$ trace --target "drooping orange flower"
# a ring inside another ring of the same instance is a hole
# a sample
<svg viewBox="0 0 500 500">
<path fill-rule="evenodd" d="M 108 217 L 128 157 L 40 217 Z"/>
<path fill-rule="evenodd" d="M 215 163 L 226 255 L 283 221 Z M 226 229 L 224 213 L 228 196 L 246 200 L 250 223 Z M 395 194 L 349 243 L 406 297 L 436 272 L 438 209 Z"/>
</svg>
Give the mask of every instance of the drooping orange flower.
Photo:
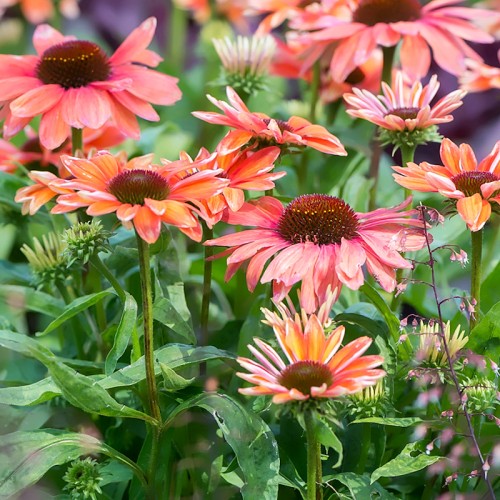
<svg viewBox="0 0 500 500">
<path fill-rule="evenodd" d="M 344 156 L 348 155 L 339 139 L 329 132 L 322 126 L 313 124 L 301 117 L 293 116 L 287 121 L 273 119 L 263 113 L 255 113 L 250 111 L 238 95 L 230 86 L 226 90 L 229 102 L 220 101 L 209 95 L 207 97 L 215 106 L 222 110 L 224 114 L 197 111 L 192 113 L 196 117 L 213 124 L 225 125 L 235 129 L 229 132 L 220 144 L 220 150 L 222 154 L 228 154 L 254 142 L 259 144 L 285 146 L 309 146 L 324 153 Z"/>
<path fill-rule="evenodd" d="M 303 309 L 311 313 L 325 300 L 329 289 L 339 294 L 343 284 L 352 289 L 357 289 L 364 283 L 363 266 L 372 274 L 386 291 L 394 291 L 396 284 L 396 268 L 411 268 L 412 264 L 401 256 L 399 252 L 417 250 L 424 247 L 423 222 L 411 217 L 417 214 L 415 210 L 403 211 L 411 199 L 397 207 L 379 209 L 366 213 L 357 213 L 341 198 L 320 194 L 308 194 L 294 199 L 286 207 L 278 200 L 271 197 L 264 197 L 256 201 L 245 203 L 237 213 L 227 212 L 225 218 L 231 224 L 255 226 L 255 228 L 205 241 L 205 245 L 217 245 L 230 247 L 220 255 L 229 255 L 225 279 L 229 280 L 244 263 L 248 263 L 246 277 L 249 290 L 253 290 L 259 281 L 263 283 L 272 282 L 275 300 L 281 300 L 297 282 L 302 282 Z M 264 272 L 264 265 L 272 258 Z"/>
<path fill-rule="evenodd" d="M 63 186 L 75 192 L 58 197 L 51 213 L 66 213 L 82 207 L 87 207 L 87 213 L 93 217 L 114 212 L 119 220 L 128 228 L 134 227 L 141 238 L 148 243 L 154 243 L 159 237 L 162 223 L 175 226 L 195 241 L 201 241 L 202 231 L 193 206 L 189 202 L 206 198 L 218 193 L 227 184 L 226 180 L 217 177 L 221 170 L 204 170 L 179 180 L 175 176 L 179 169 L 151 164 L 152 154 L 131 159 L 127 162 L 105 151 L 88 159 L 66 156 L 62 158 L 62 162 L 74 178 L 64 181 Z"/>
<path fill-rule="evenodd" d="M 497 55 L 498 56 L 499 66 L 491 66 L 477 61 L 471 60 L 466 60 L 467 70 L 460 76 L 459 80 L 461 88 L 469 92 L 479 92 L 488 90 L 493 88 L 500 89 L 500 49 Z"/>
<path fill-rule="evenodd" d="M 318 398 L 333 398 L 357 392 L 368 386 L 373 385 L 387 373 L 378 367 L 385 361 L 380 355 L 363 355 L 373 341 L 368 337 L 360 337 L 341 348 L 345 330 L 343 326 L 336 327 L 331 333 L 327 334 L 320 318 L 315 314 L 308 315 L 304 313 L 288 316 L 285 309 L 281 310 L 282 316 L 264 309 L 266 321 L 273 329 L 280 347 L 286 357 L 286 361 L 269 345 L 260 339 L 254 338 L 255 346 L 251 345 L 247 346 L 258 361 L 243 357 L 237 358 L 237 362 L 250 373 L 236 373 L 239 377 L 252 384 L 252 387 L 239 389 L 240 393 L 254 396 L 273 395 L 273 403 L 279 404 Z"/>
<path fill-rule="evenodd" d="M 470 231 L 477 231 L 481 229 L 491 216 L 492 206 L 497 208 L 500 203 L 500 140 L 496 143 L 491 153 L 478 164 L 474 153 L 469 144 L 462 144 L 458 146 L 448 139 L 444 139 L 441 145 L 440 154 L 443 165 L 436 165 L 425 162 L 418 164 L 409 162 L 407 168 L 396 166 L 392 167 L 397 173 L 392 175 L 396 182 L 409 189 L 422 192 L 437 192 L 453 201 L 460 216 L 466 223 Z"/>
<path fill-rule="evenodd" d="M 285 171 L 273 171 L 275 162 L 280 154 L 280 148 L 271 146 L 257 151 L 246 149 L 225 154 L 221 154 L 218 146 L 215 153 L 211 154 L 203 147 L 194 160 L 186 153 L 182 152 L 179 160 L 173 162 L 162 160 L 164 164 L 172 168 L 184 164 L 188 169 L 179 171 L 176 175 L 179 179 L 198 171 L 209 169 L 219 169 L 219 176 L 227 180 L 228 185 L 224 187 L 220 193 L 204 200 L 194 201 L 199 210 L 202 217 L 211 228 L 221 220 L 225 209 L 235 212 L 241 208 L 245 201 L 245 191 L 263 191 L 275 188 L 274 181 L 286 175 Z"/>
<path fill-rule="evenodd" d="M 52 173 L 47 171 L 33 171 L 28 174 L 30 178 L 35 184 L 21 188 L 16 192 L 15 201 L 22 204 L 22 214 L 34 215 L 39 209 L 57 195 L 68 194 L 74 191 L 70 188 L 66 187 L 65 180 L 58 177 Z"/>
<path fill-rule="evenodd" d="M 349 2 L 350 18 L 346 19 L 335 16 L 319 9 L 315 18 L 310 11 L 303 16 L 294 16 L 289 25 L 297 31 L 297 40 L 312 47 L 317 45 L 334 49 L 330 67 L 334 80 L 343 81 L 358 66 L 368 59 L 373 51 L 379 46 L 386 47 L 396 46 L 401 42 L 400 57 L 403 70 L 415 79 L 420 79 L 428 73 L 431 61 L 431 52 L 437 64 L 447 72 L 458 75 L 465 69 L 465 58 L 481 60 L 480 56 L 466 44 L 465 40 L 477 43 L 490 43 L 494 41 L 493 37 L 485 31 L 475 26 L 471 21 L 495 17 L 496 13 L 481 9 L 455 6 L 462 0 L 433 0 L 424 5 L 418 0 L 354 0 Z M 311 58 L 315 61 L 322 53 L 318 51 L 311 51 Z"/>
<path fill-rule="evenodd" d="M 33 41 L 37 54 L 24 56 L 0 55 L 0 96 L 1 118 L 4 118 L 4 137 L 9 138 L 18 133 L 36 116 L 41 116 L 39 135 L 42 143 L 47 149 L 56 149 L 69 137 L 71 127 L 81 129 L 85 127 L 97 129 L 110 122 L 119 128 L 124 135 L 137 139 L 141 136 L 136 115 L 148 120 L 157 121 L 159 116 L 150 104 L 171 105 L 181 98 L 181 93 L 177 85 L 177 79 L 148 68 L 157 66 L 162 58 L 146 47 L 151 43 L 156 27 L 156 18 L 149 18 L 131 33 L 110 57 L 95 43 L 64 35 L 48 25 L 39 25 L 34 32 Z"/>
</svg>

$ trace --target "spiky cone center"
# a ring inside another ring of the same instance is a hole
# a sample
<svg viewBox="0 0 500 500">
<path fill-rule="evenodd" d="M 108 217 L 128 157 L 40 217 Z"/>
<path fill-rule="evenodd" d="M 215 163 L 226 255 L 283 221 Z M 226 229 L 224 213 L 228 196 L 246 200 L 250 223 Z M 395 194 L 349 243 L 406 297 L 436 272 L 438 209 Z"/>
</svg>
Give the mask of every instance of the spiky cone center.
<svg viewBox="0 0 500 500">
<path fill-rule="evenodd" d="M 414 107 L 402 107 L 400 108 L 396 108 L 388 112 L 385 116 L 392 115 L 398 116 L 399 117 L 404 120 L 409 119 L 416 119 L 418 115 L 420 108 Z"/>
<path fill-rule="evenodd" d="M 325 364 L 315 361 L 307 360 L 309 361 L 300 361 L 288 366 L 281 374 L 278 379 L 280 384 L 290 390 L 295 389 L 306 395 L 311 395 L 311 387 L 321 387 L 324 383 L 328 388 L 333 382 L 333 376 L 331 371 Z"/>
<path fill-rule="evenodd" d="M 362 69 L 360 67 L 356 67 L 347 77 L 344 82 L 354 86 L 359 84 L 364 80 L 366 76 Z"/>
<path fill-rule="evenodd" d="M 36 76 L 45 84 L 58 84 L 66 89 L 83 87 L 95 81 L 106 81 L 110 75 L 111 70 L 107 55 L 97 44 L 89 41 L 68 41 L 53 46 L 47 49 L 42 55 L 36 69 Z"/>
<path fill-rule="evenodd" d="M 353 14 L 353 21 L 361 23 L 369 26 L 373 26 L 379 23 L 384 23 L 409 22 L 414 21 L 420 18 L 422 6 L 418 0 L 361 0 L 357 8 Z"/>
<path fill-rule="evenodd" d="M 451 178 L 457 189 L 463 192 L 467 196 L 472 196 L 477 193 L 481 194 L 481 185 L 499 180 L 500 180 L 500 177 L 490 172 L 476 171 L 466 171 L 456 175 Z"/>
<path fill-rule="evenodd" d="M 122 172 L 111 179 L 108 184 L 108 189 L 120 202 L 134 205 L 137 204 L 143 205 L 146 198 L 161 201 L 166 199 L 170 192 L 170 188 L 166 179 L 158 173 L 153 171 L 140 169 L 128 170 Z"/>
<path fill-rule="evenodd" d="M 336 197 L 320 194 L 301 195 L 292 201 L 285 209 L 278 223 L 277 230 L 282 237 L 293 244 L 311 242 L 319 245 L 340 244 L 343 238 L 350 240 L 356 237 L 359 224 L 356 214 L 346 202 Z"/>
<path fill-rule="evenodd" d="M 294 129 L 285 121 L 277 119 L 273 120 L 275 121 L 282 133 L 283 132 L 287 131 L 293 133 Z M 271 121 L 271 119 L 263 119 L 264 123 L 268 126 Z"/>
</svg>

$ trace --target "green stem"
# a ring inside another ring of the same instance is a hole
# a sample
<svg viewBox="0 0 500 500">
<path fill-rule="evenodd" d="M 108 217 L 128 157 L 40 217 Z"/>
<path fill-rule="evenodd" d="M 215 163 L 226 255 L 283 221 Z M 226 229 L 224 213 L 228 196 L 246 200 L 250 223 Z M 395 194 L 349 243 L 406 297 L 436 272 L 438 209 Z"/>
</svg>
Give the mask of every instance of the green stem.
<svg viewBox="0 0 500 500">
<path fill-rule="evenodd" d="M 83 152 L 83 129 L 73 127 L 71 128 L 72 144 L 72 155 L 75 156 L 79 150 Z"/>
<path fill-rule="evenodd" d="M 413 162 L 416 148 L 416 145 L 410 146 L 405 144 L 401 146 L 402 162 L 402 167 L 407 167 L 409 162 Z M 408 188 L 404 188 L 404 196 L 405 200 L 411 195 L 412 191 Z M 407 208 L 411 208 L 411 204 L 410 206 Z"/>
<path fill-rule="evenodd" d="M 155 479 L 159 448 L 158 443 L 160 435 L 159 428 L 162 419 L 160 410 L 158 392 L 154 367 L 153 323 L 153 303 L 149 244 L 142 239 L 136 231 L 139 260 L 141 283 L 141 288 L 143 311 L 144 339 L 144 356 L 150 415 L 157 421 L 151 427 L 152 437 L 152 443 L 147 478 L 148 476 L 149 489 L 148 498 L 152 499 L 157 498 L 155 495 Z"/>
<path fill-rule="evenodd" d="M 378 139 L 377 138 L 377 128 L 375 128 L 371 142 L 372 154 L 370 161 L 369 174 L 369 178 L 373 179 L 373 184 L 369 193 L 369 201 L 368 203 L 370 212 L 376 208 L 376 196 L 378 187 L 380 159 L 382 152 L 382 148 Z M 391 84 L 392 74 L 392 69 L 396 47 L 395 45 L 391 47 L 383 47 L 383 68 L 382 72 L 381 83 L 384 82 Z"/>
<path fill-rule="evenodd" d="M 406 144 L 401 146 L 402 164 L 403 167 L 407 167 L 408 163 L 414 161 L 414 156 L 416 148 L 416 145 L 410 146 Z M 391 304 L 391 310 L 396 311 L 400 304 L 402 299 L 402 295 L 398 295 L 397 298 L 394 294 Z M 403 277 L 404 271 L 403 269 L 397 269 L 396 274 L 396 282 L 401 283 Z M 412 193 L 410 189 L 404 188 L 404 200 L 406 200 Z M 411 209 L 413 203 L 411 203 L 408 208 Z M 404 254 L 401 255 L 404 256 Z"/>
<path fill-rule="evenodd" d="M 304 415 L 304 420 L 306 432 L 307 446 L 307 500 L 320 500 L 322 497 L 321 489 L 317 489 L 318 477 L 321 479 L 321 471 L 319 470 L 320 462 L 320 445 L 317 436 L 315 422 L 315 414 L 313 410 L 307 410 Z"/>
<path fill-rule="evenodd" d="M 481 279 L 482 257 L 483 231 L 482 229 L 478 231 L 471 231 L 471 245 L 472 249 L 471 254 L 471 297 L 476 300 L 475 310 L 475 314 L 471 314 L 470 321 L 470 327 L 471 331 L 475 327 L 479 320 L 480 312 L 480 293 Z"/>
<path fill-rule="evenodd" d="M 122 303 L 124 303 L 126 299 L 126 294 L 118 281 L 114 276 L 106 265 L 105 265 L 97 254 L 94 254 L 90 260 L 91 265 L 103 276 L 106 278 L 116 292 L 118 296 Z"/>
<path fill-rule="evenodd" d="M 383 67 L 382 71 L 381 82 L 385 82 L 390 85 L 392 80 L 392 70 L 396 48 L 396 45 L 388 47 L 382 47 L 383 55 Z"/>
<path fill-rule="evenodd" d="M 320 87 L 321 71 L 320 62 L 319 60 L 314 63 L 313 69 L 313 77 L 311 85 L 311 97 L 310 106 L 309 121 L 313 123 L 316 121 L 316 111 L 317 105 L 319 98 L 319 91 Z"/>
<path fill-rule="evenodd" d="M 211 246 L 204 246 L 204 268 L 203 279 L 202 300 L 200 318 L 200 344 L 204 346 L 208 345 L 208 330 L 209 314 L 211 291 L 212 269 L 213 262 L 210 258 L 214 253 L 214 248 Z M 204 242 L 213 238 L 213 230 L 204 223 Z"/>
<path fill-rule="evenodd" d="M 168 47 L 167 51 L 168 55 L 167 59 L 174 75 L 181 75 L 184 67 L 185 44 L 187 43 L 186 33 L 187 31 L 187 15 L 186 11 L 175 6 L 174 1 L 171 4 L 169 30 L 167 34 Z"/>
</svg>

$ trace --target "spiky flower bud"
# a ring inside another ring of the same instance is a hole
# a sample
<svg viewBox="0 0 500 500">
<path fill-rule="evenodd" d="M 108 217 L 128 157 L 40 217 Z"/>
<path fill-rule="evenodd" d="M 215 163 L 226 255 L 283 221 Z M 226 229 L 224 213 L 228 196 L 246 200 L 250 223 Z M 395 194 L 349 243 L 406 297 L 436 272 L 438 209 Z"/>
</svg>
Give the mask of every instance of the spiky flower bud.
<svg viewBox="0 0 500 500">
<path fill-rule="evenodd" d="M 49 233 L 42 236 L 41 241 L 37 238 L 33 238 L 32 248 L 25 243 L 20 249 L 27 259 L 33 274 L 36 286 L 49 285 L 59 281 L 63 281 L 69 276 L 68 261 L 65 252 L 66 245 L 56 233 Z"/>
<path fill-rule="evenodd" d="M 81 222 L 74 225 L 63 233 L 62 238 L 66 245 L 65 253 L 68 261 L 68 266 L 75 262 L 79 262 L 83 264 L 87 263 L 92 256 L 97 252 L 104 251 L 109 251 L 108 239 L 112 234 L 103 228 L 99 220 L 93 219 L 89 222 Z"/>
<path fill-rule="evenodd" d="M 444 367 L 448 365 L 443 339 L 439 335 L 439 323 L 430 324 L 425 324 L 421 321 L 419 335 L 419 347 L 416 355 L 416 359 L 421 362 L 436 367 Z M 452 334 L 451 331 L 450 322 L 443 324 L 444 336 L 452 363 L 456 360 L 458 352 L 467 344 L 468 338 L 458 325 Z"/>
<path fill-rule="evenodd" d="M 367 387 L 361 391 L 348 396 L 347 401 L 347 407 L 348 413 L 356 418 L 367 418 L 386 415 L 389 408 L 388 398 L 385 392 L 384 384 L 383 380 L 379 380 L 376 385 Z"/>
<path fill-rule="evenodd" d="M 497 388 L 494 382 L 484 377 L 476 376 L 471 378 L 467 378 L 463 383 L 463 394 L 466 400 L 465 404 L 469 412 L 474 413 L 482 413 L 494 409 L 497 404 L 499 403 L 497 397 Z"/>
<path fill-rule="evenodd" d="M 274 40 L 270 35 L 264 36 L 255 36 L 249 37 L 239 36 L 234 40 L 227 36 L 221 39 L 213 39 L 213 44 L 222 63 L 223 69 L 222 75 L 216 83 L 224 86 L 228 85 L 236 90 L 241 94 L 243 90 L 248 96 L 266 89 L 265 80 L 276 48 L 276 44 Z"/>
<path fill-rule="evenodd" d="M 97 495 L 102 493 L 99 483 L 101 482 L 102 478 L 99 473 L 97 462 L 89 457 L 83 460 L 79 459 L 71 463 L 62 479 L 67 483 L 62 490 L 69 492 L 70 497 L 74 500 L 97 500 Z"/>
</svg>

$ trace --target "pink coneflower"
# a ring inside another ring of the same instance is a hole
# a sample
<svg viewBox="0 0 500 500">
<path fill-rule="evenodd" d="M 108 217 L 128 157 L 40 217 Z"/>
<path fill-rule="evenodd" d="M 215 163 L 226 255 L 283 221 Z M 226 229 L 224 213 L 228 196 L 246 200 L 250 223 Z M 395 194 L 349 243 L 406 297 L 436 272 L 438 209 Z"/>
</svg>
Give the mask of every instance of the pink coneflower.
<svg viewBox="0 0 500 500">
<path fill-rule="evenodd" d="M 126 162 L 107 152 L 101 152 L 88 159 L 67 156 L 62 158 L 63 163 L 74 177 L 64 185 L 76 192 L 58 197 L 56 206 L 52 210 L 53 214 L 69 212 L 81 207 L 87 207 L 87 214 L 95 216 L 116 212 L 117 218 L 128 228 L 134 227 L 141 238 L 148 243 L 154 243 L 159 237 L 162 223 L 176 226 L 189 237 L 197 241 L 201 240 L 201 227 L 194 213 L 194 207 L 187 202 L 208 198 L 216 194 L 227 184 L 227 180 L 216 178 L 220 170 L 208 170 L 197 172 L 179 181 L 175 176 L 179 169 L 151 164 L 152 154 L 134 158 Z"/>
<path fill-rule="evenodd" d="M 389 132 L 382 136 L 383 142 L 402 143 L 412 141 L 416 144 L 421 144 L 433 140 L 439 142 L 441 137 L 437 134 L 437 124 L 450 122 L 454 119 L 450 113 L 462 105 L 462 99 L 467 93 L 463 90 L 456 90 L 445 96 L 432 106 L 430 105 L 440 86 L 436 75 L 432 76 L 428 84 L 424 86 L 419 82 L 415 82 L 411 85 L 406 83 L 404 73 L 397 71 L 392 86 L 382 82 L 382 95 L 375 96 L 371 92 L 354 88 L 352 94 L 345 94 L 344 98 L 350 107 L 346 112 L 352 116 L 364 119 L 371 122 Z M 405 133 L 400 138 L 400 132 Z"/>
<path fill-rule="evenodd" d="M 465 90 L 471 92 L 479 92 L 491 89 L 493 88 L 500 89 L 500 66 L 492 66 L 473 60 L 466 60 L 467 70 L 459 77 L 460 87 Z M 498 59 L 500 64 L 500 51 L 497 52 Z"/>
<path fill-rule="evenodd" d="M 344 200 L 331 196 L 319 194 L 311 194 L 298 197 L 284 207 L 280 201 L 271 197 L 265 197 L 255 202 L 245 203 L 237 213 L 227 213 L 227 221 L 232 224 L 252 225 L 256 228 L 224 236 L 204 243 L 208 245 L 217 245 L 231 247 L 223 255 L 230 254 L 225 279 L 230 279 L 241 265 L 248 261 L 246 276 L 249 290 L 253 290 L 260 279 L 262 283 L 273 282 L 275 300 L 281 300 L 290 290 L 293 285 L 302 281 L 303 307 L 308 313 L 314 310 L 324 301 L 329 288 L 339 293 L 342 283 L 353 289 L 358 289 L 364 282 L 362 266 L 366 264 L 368 272 L 374 276 L 385 290 L 393 291 L 396 285 L 395 269 L 413 267 L 397 252 L 417 250 L 425 246 L 425 239 L 422 233 L 423 223 L 419 220 L 410 218 L 416 211 L 401 211 L 411 201 L 390 209 L 380 209 L 366 213 L 356 213 Z M 274 256 L 264 272 L 264 265 Z"/>
<path fill-rule="evenodd" d="M 471 24 L 472 20 L 496 16 L 493 12 L 476 8 L 456 7 L 462 0 L 434 0 L 424 5 L 418 0 L 351 0 L 350 5 L 351 19 L 347 21 L 320 11 L 313 22 L 309 15 L 305 23 L 300 17 L 295 17 L 290 23 L 292 28 L 298 30 L 298 38 L 300 42 L 312 46 L 316 44 L 324 45 L 337 43 L 330 66 L 334 80 L 343 81 L 358 66 L 368 59 L 377 46 L 390 47 L 402 42 L 400 52 L 401 63 L 405 72 L 418 80 L 428 73 L 431 60 L 431 49 L 435 62 L 446 71 L 458 76 L 465 68 L 465 58 L 482 59 L 463 40 L 467 40 L 477 43 L 490 43 L 494 41 L 492 36 Z M 303 33 L 305 25 L 309 33 Z M 319 54 L 313 52 L 313 57 L 317 58 Z"/>
<path fill-rule="evenodd" d="M 157 66 L 161 60 L 160 56 L 146 48 L 152 40 L 156 26 L 156 18 L 149 18 L 133 31 L 110 57 L 95 43 L 64 36 L 59 32 L 47 25 L 37 26 L 32 40 L 38 55 L 22 56 L 0 55 L 0 98 L 3 102 L 4 136 L 8 138 L 16 134 L 36 116 L 41 116 L 40 129 L 40 140 L 45 147 L 52 149 L 59 147 L 69 135 L 70 127 L 98 129 L 111 120 L 126 136 L 139 139 L 140 133 L 136 115 L 155 122 L 160 119 L 151 104 L 170 105 L 180 99 L 181 93 L 177 85 L 177 79 L 147 68 Z"/>
<path fill-rule="evenodd" d="M 220 144 L 220 150 L 222 154 L 230 153 L 250 143 L 280 146 L 308 146 L 327 154 L 342 155 L 347 154 L 339 139 L 330 133 L 323 126 L 312 124 L 302 117 L 292 116 L 288 121 L 276 120 L 263 113 L 255 113 L 250 111 L 238 95 L 230 86 L 226 88 L 229 104 L 207 95 L 208 99 L 217 107 L 222 110 L 224 114 L 209 112 L 192 112 L 196 117 L 213 124 L 225 125 L 235 129 L 229 132 Z"/>
<path fill-rule="evenodd" d="M 462 144 L 458 146 L 448 139 L 444 139 L 441 145 L 440 154 L 443 165 L 435 165 L 424 162 L 417 164 L 409 162 L 407 168 L 396 166 L 392 167 L 397 173 L 392 175 L 396 182 L 408 189 L 423 192 L 438 192 L 453 202 L 459 215 L 466 223 L 469 229 L 474 232 L 481 230 L 491 215 L 493 203 L 500 204 L 500 140 L 496 143 L 491 153 L 478 164 L 472 148 L 467 144 Z"/>
<path fill-rule="evenodd" d="M 273 395 L 273 403 L 278 404 L 320 398 L 333 398 L 354 393 L 374 384 L 385 375 L 385 371 L 377 368 L 385 361 L 378 355 L 362 356 L 372 343 L 370 337 L 361 337 L 340 348 L 346 330 L 341 325 L 327 335 L 321 321 L 315 314 L 281 318 L 268 310 L 263 310 L 266 316 L 266 323 L 272 326 L 279 345 L 286 357 L 286 362 L 270 345 L 257 338 L 253 338 L 257 348 L 251 345 L 247 346 L 258 361 L 254 361 L 248 358 L 240 357 L 236 361 L 250 373 L 236 373 L 239 377 L 251 383 L 252 387 L 239 389 L 240 393 L 254 396 Z"/>
</svg>

